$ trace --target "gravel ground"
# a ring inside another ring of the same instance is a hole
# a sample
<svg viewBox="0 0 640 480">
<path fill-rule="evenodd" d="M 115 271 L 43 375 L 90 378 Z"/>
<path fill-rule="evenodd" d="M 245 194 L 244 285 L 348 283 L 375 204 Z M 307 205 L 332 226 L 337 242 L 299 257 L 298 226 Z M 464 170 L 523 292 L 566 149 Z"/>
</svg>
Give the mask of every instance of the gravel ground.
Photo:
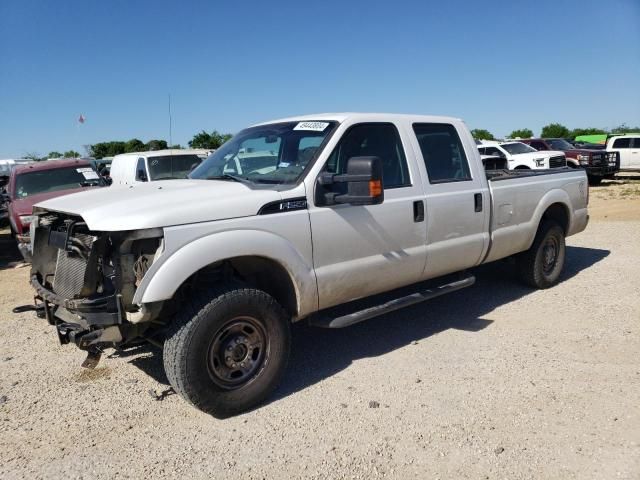
<svg viewBox="0 0 640 480">
<path fill-rule="evenodd" d="M 192 408 L 168 390 L 159 351 L 149 346 L 104 359 L 95 371 L 82 370 L 83 353 L 69 346 L 58 346 L 55 331 L 32 314 L 12 315 L 11 307 L 29 302 L 33 295 L 27 285 L 28 268 L 12 268 L 6 235 L 0 239 L 0 472 L 2 478 L 257 478 L 537 478 L 587 479 L 640 478 L 640 289 L 639 274 L 640 201 L 629 198 L 624 214 L 607 215 L 606 202 L 618 202 L 605 192 L 625 185 L 607 184 L 592 191 L 592 205 L 597 214 L 585 233 L 570 238 L 563 282 L 548 291 L 532 291 L 517 284 L 508 261 L 479 268 L 475 287 L 342 330 L 328 331 L 296 325 L 290 368 L 283 384 L 269 403 L 249 413 L 226 420 L 216 420 Z"/>
</svg>

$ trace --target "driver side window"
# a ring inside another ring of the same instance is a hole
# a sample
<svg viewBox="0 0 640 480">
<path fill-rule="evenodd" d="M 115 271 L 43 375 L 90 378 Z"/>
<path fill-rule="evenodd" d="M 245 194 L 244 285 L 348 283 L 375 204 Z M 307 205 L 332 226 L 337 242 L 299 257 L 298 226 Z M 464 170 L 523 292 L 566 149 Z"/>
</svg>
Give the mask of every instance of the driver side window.
<svg viewBox="0 0 640 480">
<path fill-rule="evenodd" d="M 373 156 L 381 158 L 383 169 L 383 185 L 385 189 L 411 186 L 405 154 L 397 129 L 393 124 L 381 123 L 356 124 L 346 132 L 335 149 L 330 156 L 325 167 L 325 171 L 338 174 L 346 173 L 347 162 L 351 157 L 368 156 Z"/>
</svg>

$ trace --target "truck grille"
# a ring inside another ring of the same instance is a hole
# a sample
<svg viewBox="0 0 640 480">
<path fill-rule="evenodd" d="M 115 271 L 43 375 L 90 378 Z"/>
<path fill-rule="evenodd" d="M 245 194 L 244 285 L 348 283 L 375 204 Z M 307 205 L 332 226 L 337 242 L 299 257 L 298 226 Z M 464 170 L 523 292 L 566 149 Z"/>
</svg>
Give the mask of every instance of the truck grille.
<svg viewBox="0 0 640 480">
<path fill-rule="evenodd" d="M 549 168 L 557 168 L 566 167 L 566 157 L 564 156 L 554 156 L 549 159 Z"/>
</svg>

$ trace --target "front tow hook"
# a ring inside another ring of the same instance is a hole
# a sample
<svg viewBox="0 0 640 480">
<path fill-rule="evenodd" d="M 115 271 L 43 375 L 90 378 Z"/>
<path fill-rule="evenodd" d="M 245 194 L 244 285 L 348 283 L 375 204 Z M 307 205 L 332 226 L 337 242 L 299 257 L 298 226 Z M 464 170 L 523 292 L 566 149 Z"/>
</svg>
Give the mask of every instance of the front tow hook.
<svg viewBox="0 0 640 480">
<path fill-rule="evenodd" d="M 16 314 L 32 311 L 36 312 L 37 318 L 44 318 L 46 317 L 44 304 L 37 305 L 30 304 L 26 305 L 17 306 L 12 309 L 12 312 Z"/>
</svg>

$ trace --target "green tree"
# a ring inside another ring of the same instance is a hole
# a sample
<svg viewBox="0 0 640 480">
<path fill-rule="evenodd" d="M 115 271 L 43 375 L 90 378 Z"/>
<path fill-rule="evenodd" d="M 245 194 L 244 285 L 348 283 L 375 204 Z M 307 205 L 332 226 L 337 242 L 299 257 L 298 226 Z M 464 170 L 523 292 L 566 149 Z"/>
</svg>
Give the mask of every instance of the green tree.
<svg viewBox="0 0 640 480">
<path fill-rule="evenodd" d="M 618 134 L 631 133 L 635 133 L 640 132 L 640 127 L 629 127 L 624 123 L 612 129 L 611 133 Z"/>
<path fill-rule="evenodd" d="M 515 130 L 510 133 L 509 138 L 520 138 L 525 139 L 534 137 L 533 136 L 533 132 L 532 130 L 527 128 L 522 128 L 524 129 L 517 129 Z"/>
<path fill-rule="evenodd" d="M 541 137 L 546 138 L 565 138 L 569 137 L 571 133 L 567 127 L 558 123 L 552 123 L 543 127 L 541 133 Z"/>
<path fill-rule="evenodd" d="M 230 134 L 222 134 L 216 130 L 212 131 L 210 134 L 203 130 L 203 131 L 195 135 L 194 135 L 193 139 L 188 142 L 189 147 L 193 148 L 214 149 L 218 148 L 233 136 Z"/>
<path fill-rule="evenodd" d="M 35 152 L 27 152 L 24 156 L 25 159 L 28 159 L 32 161 L 37 161 L 46 160 L 46 158 L 42 158 L 39 153 Z"/>
<path fill-rule="evenodd" d="M 53 152 L 49 152 L 48 157 L 49 158 L 58 158 L 62 157 L 62 155 L 61 153 L 56 151 L 51 151 Z"/>
<path fill-rule="evenodd" d="M 139 152 L 143 151 L 147 148 L 146 147 L 145 143 L 140 140 L 136 138 L 133 138 L 126 142 L 124 147 L 125 153 L 135 152 Z"/>
<path fill-rule="evenodd" d="M 163 150 L 168 148 L 167 142 L 164 140 L 158 140 L 155 139 L 148 141 L 145 147 L 147 150 L 152 151 Z"/>
<path fill-rule="evenodd" d="M 478 140 L 495 140 L 495 139 L 494 135 L 489 132 L 488 130 L 482 129 L 472 129 L 471 132 L 474 138 Z"/>
<path fill-rule="evenodd" d="M 125 142 L 119 141 L 112 141 L 110 142 L 102 142 L 94 144 L 89 147 L 90 152 L 90 156 L 99 159 L 106 157 L 111 157 L 120 154 L 125 153 Z"/>
<path fill-rule="evenodd" d="M 177 144 L 169 146 L 169 149 L 181 149 L 183 148 L 180 144 Z"/>
<path fill-rule="evenodd" d="M 76 158 L 80 157 L 80 153 L 76 151 L 72 150 L 70 150 L 63 153 L 63 155 L 64 158 Z"/>
<path fill-rule="evenodd" d="M 572 130 L 570 135 L 572 139 L 573 138 L 574 138 L 581 135 L 588 135 L 605 134 L 609 133 L 606 130 L 598 128 L 577 128 Z"/>
</svg>

